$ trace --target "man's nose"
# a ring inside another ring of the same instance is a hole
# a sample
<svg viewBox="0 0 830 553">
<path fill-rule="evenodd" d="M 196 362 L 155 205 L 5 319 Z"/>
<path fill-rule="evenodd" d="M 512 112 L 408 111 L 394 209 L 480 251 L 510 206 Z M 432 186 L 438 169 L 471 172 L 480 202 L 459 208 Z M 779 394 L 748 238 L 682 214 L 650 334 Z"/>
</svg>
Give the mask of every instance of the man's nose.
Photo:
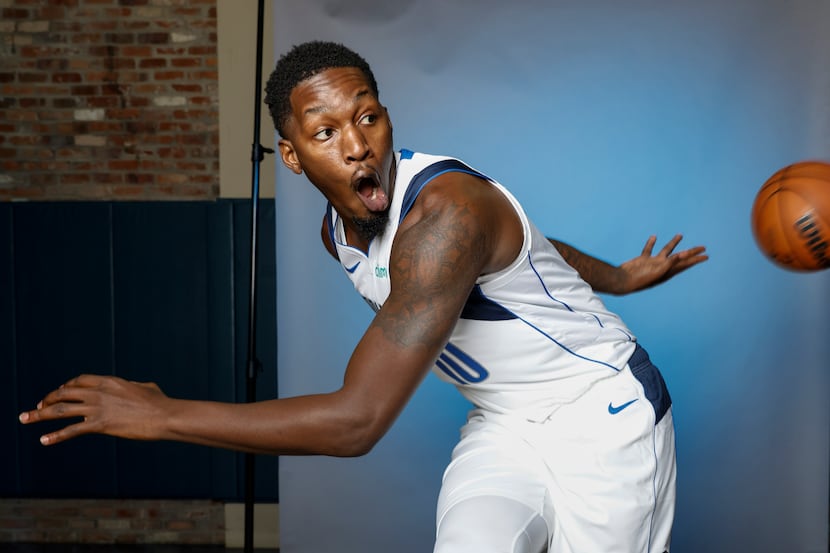
<svg viewBox="0 0 830 553">
<path fill-rule="evenodd" d="M 347 161 L 360 161 L 366 158 L 369 153 L 369 146 L 362 132 L 355 126 L 349 126 L 344 131 L 344 155 Z"/>
</svg>

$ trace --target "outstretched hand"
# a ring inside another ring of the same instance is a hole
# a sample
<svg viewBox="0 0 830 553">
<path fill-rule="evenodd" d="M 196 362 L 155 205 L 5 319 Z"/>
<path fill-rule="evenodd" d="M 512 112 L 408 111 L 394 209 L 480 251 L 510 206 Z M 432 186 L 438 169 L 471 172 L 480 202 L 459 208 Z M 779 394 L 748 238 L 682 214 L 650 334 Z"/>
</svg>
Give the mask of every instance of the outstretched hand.
<svg viewBox="0 0 830 553">
<path fill-rule="evenodd" d="M 653 248 L 656 242 L 656 236 L 649 237 L 640 255 L 623 263 L 618 267 L 626 274 L 626 288 L 629 293 L 645 289 L 664 282 L 691 267 L 708 260 L 704 246 L 696 246 L 673 254 L 675 248 L 682 239 L 682 235 L 676 234 L 656 255 L 652 255 Z"/>
<path fill-rule="evenodd" d="M 21 413 L 18 420 L 24 424 L 53 420 L 82 419 L 77 423 L 70 424 L 57 431 L 43 435 L 40 440 L 43 445 L 53 445 L 85 434 L 96 433 L 140 440 L 160 439 L 160 430 L 154 422 L 164 420 L 163 407 L 169 398 L 154 383 L 138 383 L 111 376 L 80 375 L 50 393 L 38 404 L 36 409 Z"/>
</svg>

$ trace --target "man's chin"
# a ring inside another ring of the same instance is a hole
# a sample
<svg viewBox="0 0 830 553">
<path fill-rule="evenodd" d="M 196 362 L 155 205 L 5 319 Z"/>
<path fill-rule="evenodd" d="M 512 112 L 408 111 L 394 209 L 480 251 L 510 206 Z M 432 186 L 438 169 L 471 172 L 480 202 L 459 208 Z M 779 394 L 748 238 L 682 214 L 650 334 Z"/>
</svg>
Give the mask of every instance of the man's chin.
<svg viewBox="0 0 830 553">
<path fill-rule="evenodd" d="M 388 210 L 374 213 L 367 217 L 353 217 L 353 222 L 360 236 L 367 241 L 370 241 L 377 236 L 383 233 L 389 219 Z"/>
</svg>

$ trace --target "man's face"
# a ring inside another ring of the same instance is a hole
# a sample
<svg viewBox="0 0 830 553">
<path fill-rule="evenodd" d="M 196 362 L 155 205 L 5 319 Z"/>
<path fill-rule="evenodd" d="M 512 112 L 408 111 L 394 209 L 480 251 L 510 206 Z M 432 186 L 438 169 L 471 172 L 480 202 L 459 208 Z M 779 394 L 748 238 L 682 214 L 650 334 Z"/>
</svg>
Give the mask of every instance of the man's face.
<svg viewBox="0 0 830 553">
<path fill-rule="evenodd" d="M 386 110 L 378 101 L 361 71 L 355 68 L 335 68 L 323 71 L 299 83 L 291 93 L 291 115 L 285 129 L 286 138 L 279 142 L 282 160 L 287 167 L 298 174 L 303 172 L 331 203 L 352 231 L 368 242 L 386 222 L 394 178 L 392 139 L 392 128 Z"/>
</svg>

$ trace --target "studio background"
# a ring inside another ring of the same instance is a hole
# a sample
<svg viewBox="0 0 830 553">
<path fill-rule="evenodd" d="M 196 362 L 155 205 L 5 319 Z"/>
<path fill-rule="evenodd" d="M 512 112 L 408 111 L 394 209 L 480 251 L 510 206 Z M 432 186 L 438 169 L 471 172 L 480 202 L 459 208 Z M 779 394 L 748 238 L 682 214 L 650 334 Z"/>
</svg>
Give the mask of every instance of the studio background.
<svg viewBox="0 0 830 553">
<path fill-rule="evenodd" d="M 616 264 L 637 255 L 650 234 L 657 234 L 659 247 L 679 231 L 686 236 L 680 247 L 705 244 L 712 259 L 663 286 L 605 302 L 627 321 L 663 372 L 674 400 L 679 476 L 673 552 L 825 552 L 828 548 L 828 463 L 830 364 L 830 273 L 800 274 L 780 270 L 759 254 L 750 231 L 749 214 L 757 188 L 778 168 L 802 159 L 830 159 L 830 2 L 814 0 L 594 1 L 519 2 L 414 0 L 393 2 L 308 0 L 272 3 L 276 56 L 298 42 L 315 39 L 340 41 L 361 53 L 372 65 L 395 128 L 395 147 L 459 157 L 509 187 L 542 231 Z M 369 551 L 424 552 L 432 549 L 435 503 L 443 470 L 469 407 L 453 388 L 430 376 L 385 439 L 368 456 L 356 459 L 285 457 L 280 459 L 281 550 L 287 553 Z M 373 315 L 320 244 L 319 231 L 325 201 L 310 184 L 276 164 L 278 388 L 282 397 L 337 389 L 350 354 Z"/>
</svg>

